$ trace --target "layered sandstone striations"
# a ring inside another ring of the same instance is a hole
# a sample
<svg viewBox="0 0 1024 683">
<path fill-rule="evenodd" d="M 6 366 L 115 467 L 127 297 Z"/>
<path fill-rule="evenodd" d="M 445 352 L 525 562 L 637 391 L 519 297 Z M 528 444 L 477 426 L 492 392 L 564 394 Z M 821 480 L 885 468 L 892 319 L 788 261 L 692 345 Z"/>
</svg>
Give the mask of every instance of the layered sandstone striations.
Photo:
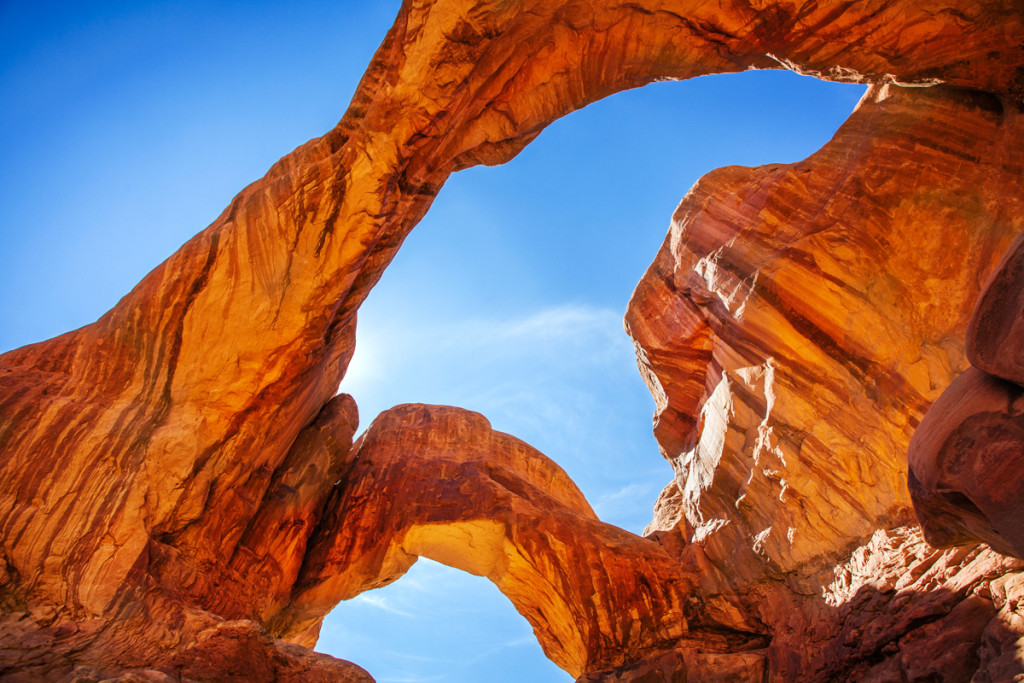
<svg viewBox="0 0 1024 683">
<path fill-rule="evenodd" d="M 850 119 L 822 150 L 796 165 L 720 169 L 701 179 L 680 204 L 661 252 L 635 291 L 625 322 L 638 348 L 640 368 L 657 401 L 655 433 L 677 476 L 662 495 L 651 531 L 674 535 L 709 563 L 696 590 L 751 616 L 759 629 L 774 636 L 769 650 L 774 674 L 785 678 L 827 678 L 871 673 L 914 678 L 916 659 L 906 647 L 931 648 L 946 630 L 932 624 L 929 636 L 911 619 L 899 620 L 894 602 L 937 621 L 967 600 L 985 607 L 969 640 L 972 657 L 956 679 L 975 673 L 982 633 L 998 610 L 986 597 L 972 597 L 1011 566 L 990 554 L 964 575 L 953 561 L 943 574 L 916 587 L 901 573 L 922 562 L 919 538 L 903 531 L 890 536 L 884 548 L 865 544 L 872 563 L 896 566 L 875 596 L 874 580 L 845 596 L 865 603 L 860 610 L 837 610 L 832 597 L 833 569 L 878 529 L 900 528 L 913 520 L 907 486 L 907 445 L 930 403 L 967 367 L 963 337 L 982 284 L 1014 237 L 1024 229 L 1019 193 L 1024 156 L 1014 152 L 1022 133 L 1019 113 L 989 95 L 939 88 L 916 90 L 877 86 L 869 90 Z M 839 637 L 832 628 L 840 614 L 849 632 L 876 630 L 875 638 Z M 934 599 L 941 609 L 911 607 L 916 601 Z"/>
<path fill-rule="evenodd" d="M 1019 228 L 1019 102 L 1024 89 L 1024 13 L 1017 2 L 708 3 L 690 0 L 632 2 L 407 1 L 337 127 L 284 158 L 95 324 L 0 356 L 0 674 L 20 678 L 101 677 L 139 668 L 151 677 L 218 679 L 237 669 L 250 681 L 365 673 L 273 638 L 278 635 L 310 644 L 331 601 L 394 578 L 412 553 L 423 552 L 495 578 L 535 624 L 548 652 L 566 668 L 597 681 L 661 675 L 824 678 L 873 663 L 910 676 L 916 656 L 947 613 L 984 626 L 963 636 L 980 669 L 1013 660 L 1018 586 L 995 555 L 939 554 L 947 570 L 929 575 L 936 562 L 906 530 L 887 545 L 874 542 L 876 528 L 910 521 L 901 453 L 926 406 L 963 367 L 962 334 L 980 283 Z M 536 496 L 536 476 L 562 481 L 538 454 L 486 430 L 476 418 L 389 416 L 353 451 L 354 403 L 333 396 L 353 351 L 356 309 L 451 172 L 472 164 L 505 162 L 556 118 L 609 94 L 654 80 L 780 66 L 824 77 L 880 84 L 831 146 L 802 165 L 719 171 L 697 186 L 678 211 L 669 240 L 634 297 L 628 321 L 659 404 L 658 440 L 680 476 L 660 502 L 656 536 L 644 541 L 600 525 L 568 482 Z M 393 453 L 421 453 L 411 460 L 447 503 L 441 519 L 409 510 L 352 509 L 357 491 L 380 503 L 375 482 L 404 477 Z M 866 601 L 827 587 L 856 546 L 915 577 Z M 865 651 L 864 620 L 904 614 L 883 631 L 898 644 Z M 494 542 L 482 556 L 455 543 L 468 530 Z M 639 582 L 656 601 L 631 615 L 628 589 Z M 562 585 L 545 603 L 530 584 L 542 578 Z M 842 632 L 829 627 L 826 592 L 844 615 Z M 555 547 L 570 527 L 581 531 L 578 546 Z M 725 661 L 697 651 L 723 654 L 722 635 L 736 639 Z M 372 519 L 389 532 L 379 541 L 367 537 Z M 656 635 L 638 637 L 636 618 Z"/>
<path fill-rule="evenodd" d="M 749 549 L 775 568 L 789 570 L 847 546 L 882 527 L 909 519 L 905 461 L 908 442 L 929 404 L 967 367 L 962 340 L 981 283 L 1024 223 L 1018 191 L 1024 155 L 1004 154 L 1023 134 L 1018 115 L 987 96 L 942 89 L 911 90 L 883 86 L 870 89 L 851 118 L 821 151 L 794 165 L 720 169 L 701 179 L 677 208 L 667 240 L 633 297 L 626 324 L 638 347 L 642 371 L 658 401 L 655 431 L 678 476 L 664 496 L 680 501 L 654 528 L 671 526 L 706 544 Z"/>
</svg>

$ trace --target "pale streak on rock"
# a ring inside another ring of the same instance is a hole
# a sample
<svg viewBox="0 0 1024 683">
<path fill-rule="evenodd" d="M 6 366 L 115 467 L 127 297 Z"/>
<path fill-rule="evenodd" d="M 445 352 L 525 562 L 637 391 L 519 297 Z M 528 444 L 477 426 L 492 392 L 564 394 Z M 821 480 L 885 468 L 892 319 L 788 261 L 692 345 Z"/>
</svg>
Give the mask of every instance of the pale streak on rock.
<svg viewBox="0 0 1024 683">
<path fill-rule="evenodd" d="M 656 378 L 651 392 L 669 396 L 658 407 L 654 428 L 663 452 L 675 468 L 687 527 L 679 530 L 718 545 L 712 555 L 724 556 L 757 546 L 766 563 L 750 558 L 743 567 L 788 571 L 827 558 L 890 523 L 909 520 L 905 454 L 911 435 L 928 406 L 966 365 L 962 338 L 981 282 L 1024 223 L 1020 195 L 1024 155 L 1004 152 L 1019 148 L 1022 120 L 991 97 L 936 88 L 907 90 L 884 86 L 870 89 L 851 118 L 819 152 L 797 164 L 718 169 L 701 179 L 679 206 L 662 250 L 633 295 L 626 326 L 640 348 L 641 375 Z M 648 311 L 660 311 L 661 326 L 653 333 Z M 702 338 L 701 353 L 691 351 L 695 334 Z M 731 293 L 745 290 L 741 311 Z"/>
</svg>

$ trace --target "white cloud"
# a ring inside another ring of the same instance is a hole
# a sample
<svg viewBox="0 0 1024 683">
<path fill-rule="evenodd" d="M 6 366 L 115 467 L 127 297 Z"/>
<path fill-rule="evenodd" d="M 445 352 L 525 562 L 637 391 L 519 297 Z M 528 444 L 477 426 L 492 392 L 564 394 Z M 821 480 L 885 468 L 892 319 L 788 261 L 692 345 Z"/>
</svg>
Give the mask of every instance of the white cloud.
<svg viewBox="0 0 1024 683">
<path fill-rule="evenodd" d="M 609 349 L 632 354 L 632 345 L 622 329 L 622 314 L 607 308 L 568 304 L 544 309 L 529 315 L 514 318 L 492 317 L 477 317 L 458 320 L 423 320 L 420 315 L 404 316 L 398 311 L 384 322 L 369 318 L 360 321 L 357 331 L 356 353 L 343 385 L 382 377 L 391 368 L 409 363 L 407 359 L 445 355 L 452 352 L 484 352 L 492 358 L 525 354 L 541 354 L 548 351 L 589 349 L 603 352 L 587 358 L 601 360 Z M 565 358 L 570 363 L 576 358 Z"/>
<path fill-rule="evenodd" d="M 355 355 L 339 390 L 353 395 L 359 405 L 364 427 L 380 411 L 402 402 L 436 402 L 457 405 L 483 412 L 501 403 L 532 401 L 539 412 L 564 410 L 590 401 L 583 386 L 570 401 L 564 401 L 567 387 L 582 384 L 581 376 L 614 376 L 639 384 L 631 344 L 622 329 L 621 314 L 608 308 L 564 304 L 519 317 L 478 317 L 456 320 L 425 319 L 419 315 L 402 316 L 399 311 L 383 322 L 368 316 L 359 322 Z"/>
<path fill-rule="evenodd" d="M 632 483 L 624 486 L 613 492 L 606 493 L 600 497 L 599 503 L 604 504 L 608 504 L 623 500 L 634 500 L 639 496 L 649 493 L 651 486 L 647 484 Z"/>
<path fill-rule="evenodd" d="M 392 600 L 383 595 L 377 594 L 371 591 L 362 593 L 351 600 L 353 603 L 367 605 L 384 611 L 390 613 L 406 617 L 414 617 L 412 613 L 401 609 L 395 606 Z"/>
<path fill-rule="evenodd" d="M 657 481 L 650 480 L 646 481 L 629 483 L 615 490 L 601 494 L 593 503 L 594 510 L 600 518 L 605 519 L 630 515 L 642 517 L 644 525 L 649 519 L 655 498 L 662 485 L 667 482 L 667 474 L 656 474 Z"/>
<path fill-rule="evenodd" d="M 607 308 L 570 304 L 545 309 L 531 315 L 515 319 L 472 319 L 457 327 L 454 331 L 462 338 L 482 345 L 489 344 L 515 342 L 569 341 L 586 342 L 596 338 L 609 343 L 630 347 L 622 327 L 622 314 Z"/>
<path fill-rule="evenodd" d="M 487 649 L 481 652 L 466 663 L 469 664 L 485 660 L 507 649 L 516 648 L 527 646 L 532 646 L 539 649 L 540 645 L 535 636 L 531 635 L 515 638 Z"/>
</svg>

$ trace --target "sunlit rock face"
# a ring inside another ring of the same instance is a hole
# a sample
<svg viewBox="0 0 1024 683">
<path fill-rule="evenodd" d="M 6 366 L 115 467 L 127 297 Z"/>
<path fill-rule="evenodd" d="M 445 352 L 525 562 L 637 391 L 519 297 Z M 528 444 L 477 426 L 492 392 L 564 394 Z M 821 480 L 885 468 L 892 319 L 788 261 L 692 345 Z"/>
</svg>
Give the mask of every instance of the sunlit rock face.
<svg viewBox="0 0 1024 683">
<path fill-rule="evenodd" d="M 715 170 L 700 180 L 680 204 L 661 252 L 632 297 L 626 324 L 637 345 L 642 372 L 659 401 L 654 433 L 678 475 L 665 496 L 677 504 L 660 512 L 666 521 L 720 554 L 745 550 L 766 569 L 790 570 L 840 550 L 880 528 L 909 520 L 906 455 L 909 440 L 929 404 L 967 367 L 963 336 L 982 282 L 1024 223 L 1018 193 L 1024 155 L 1002 155 L 1022 137 L 1015 113 L 1007 116 L 996 98 L 939 88 L 909 89 L 877 86 L 869 90 L 850 119 L 821 151 L 797 164 Z"/>
<path fill-rule="evenodd" d="M 420 553 L 493 578 L 534 625 L 549 656 L 583 680 L 817 680 L 853 677 L 1005 680 L 1019 663 L 1020 585 L 1016 562 L 985 548 L 936 552 L 923 545 L 910 512 L 905 449 L 926 408 L 964 368 L 963 335 L 981 285 L 1020 228 L 1020 102 L 1024 89 L 1024 15 L 1018 2 L 709 3 L 696 0 L 658 2 L 406 1 L 337 128 L 291 152 L 95 324 L 0 356 L 0 675 L 12 680 L 97 679 L 129 672 L 150 678 L 217 680 L 237 669 L 249 680 L 367 680 L 359 667 L 309 652 L 319 620 L 337 600 L 393 579 Z M 668 241 L 634 296 L 627 322 L 659 407 L 655 433 L 678 475 L 660 501 L 648 540 L 603 526 L 551 462 L 471 414 L 419 407 L 392 410 L 353 448 L 355 404 L 334 394 L 353 351 L 356 310 L 450 173 L 472 164 L 506 162 L 553 120 L 604 96 L 653 81 L 752 68 L 788 68 L 822 77 L 876 84 L 834 142 L 802 164 L 716 171 L 696 185 L 675 215 Z M 1019 290 L 1013 265 L 979 306 L 981 334 Z M 991 508 L 974 501 L 1001 536 L 1000 475 L 981 477 Z M 983 372 L 1004 378 L 1002 336 L 976 354 Z M 943 509 L 937 527 L 955 530 L 962 506 Z M 1019 316 L 996 326 L 1017 340 Z M 423 496 L 440 496 L 444 509 L 423 509 Z"/>
<path fill-rule="evenodd" d="M 968 366 L 963 339 L 982 284 L 1014 237 L 1024 229 L 1018 189 L 1024 156 L 1005 152 L 1020 140 L 1019 115 L 988 95 L 940 88 L 910 89 L 874 86 L 830 143 L 802 163 L 718 170 L 702 178 L 681 202 L 660 253 L 634 293 L 625 323 L 637 346 L 641 371 L 656 398 L 655 435 L 678 475 L 660 499 L 650 533 L 677 537 L 685 561 L 708 563 L 694 595 L 750 616 L 750 629 L 770 634 L 770 672 L 784 680 L 942 675 L 967 680 L 980 668 L 982 634 L 1010 621 L 985 595 L 988 583 L 1018 565 L 990 551 L 942 555 L 925 547 L 921 534 L 906 527 L 914 521 L 907 485 L 907 446 L 930 403 Z M 992 475 L 1017 503 L 1019 458 Z M 945 638 L 955 639 L 958 655 L 926 665 L 918 653 L 942 649 Z M 970 628 L 957 617 L 943 623 L 951 611 L 972 613 Z"/>
</svg>

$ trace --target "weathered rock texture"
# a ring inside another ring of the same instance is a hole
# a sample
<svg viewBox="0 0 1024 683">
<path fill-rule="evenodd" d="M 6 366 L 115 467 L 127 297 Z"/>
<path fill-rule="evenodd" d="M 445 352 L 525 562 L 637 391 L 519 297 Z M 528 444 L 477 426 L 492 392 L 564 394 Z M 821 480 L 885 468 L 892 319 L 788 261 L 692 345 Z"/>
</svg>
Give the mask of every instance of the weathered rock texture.
<svg viewBox="0 0 1024 683">
<path fill-rule="evenodd" d="M 1024 232 L 1014 242 L 999 263 L 980 296 L 968 328 L 967 339 L 967 352 L 972 365 L 989 374 L 1020 385 L 1024 385 Z"/>
<path fill-rule="evenodd" d="M 830 143 L 807 160 L 793 165 L 721 169 L 702 178 L 681 203 L 661 251 L 635 292 L 625 322 L 637 345 L 641 370 L 658 402 L 654 433 L 678 475 L 663 494 L 650 530 L 672 534 L 710 562 L 697 589 L 755 619 L 750 628 L 772 635 L 770 672 L 779 677 L 821 679 L 867 674 L 869 661 L 879 665 L 870 675 L 915 678 L 916 657 L 903 650 L 905 641 L 925 649 L 940 647 L 912 618 L 900 620 L 891 601 L 926 615 L 934 633 L 947 633 L 932 622 L 970 596 L 1007 566 L 990 554 L 964 575 L 954 566 L 920 592 L 894 571 L 878 597 L 850 590 L 846 598 L 865 601 L 872 609 L 836 611 L 794 596 L 826 594 L 826 604 L 835 608 L 822 567 L 835 567 L 878 529 L 892 529 L 913 521 L 906 485 L 908 443 L 929 404 L 965 368 L 964 333 L 982 283 L 1014 236 L 1024 229 L 1018 190 L 1024 156 L 1004 151 L 1022 136 L 1018 114 L 983 94 L 938 88 L 915 90 L 876 85 Z M 924 559 L 907 533 L 869 552 L 875 563 L 908 569 Z M 974 654 L 995 609 L 988 601 L 970 638 Z M 831 626 L 840 617 L 850 632 L 876 628 L 876 637 L 838 636 Z M 947 672 L 950 679 L 969 679 L 981 662 L 973 653 L 959 673 Z M 931 593 L 943 594 L 944 613 L 915 603 Z"/>
<path fill-rule="evenodd" d="M 962 336 L 979 286 L 1020 227 L 1020 104 L 1024 89 L 1024 12 L 1018 2 L 862 2 L 542 1 L 406 1 L 338 127 L 293 152 L 235 198 L 225 212 L 91 326 L 0 356 L 0 675 L 22 679 L 131 675 L 170 678 L 267 680 L 365 673 L 274 638 L 313 643 L 319 619 L 336 600 L 395 578 L 419 552 L 492 577 L 531 620 L 551 657 L 585 680 L 821 678 L 861 675 L 916 677 L 945 664 L 919 655 L 933 647 L 966 652 L 948 678 L 1003 679 L 1012 670 L 1021 621 L 1015 565 L 986 550 L 931 552 L 905 527 L 879 537 L 875 530 L 910 523 L 903 451 L 927 404 L 965 367 Z M 355 404 L 334 392 L 352 353 L 356 310 L 450 173 L 471 164 L 506 162 L 555 118 L 614 92 L 661 79 L 780 66 L 823 77 L 877 84 L 836 140 L 802 165 L 718 171 L 684 199 L 665 246 L 634 296 L 627 321 L 659 406 L 657 436 L 679 475 L 660 501 L 650 540 L 602 526 L 558 469 L 524 445 L 489 431 L 478 417 L 408 407 L 388 414 L 354 452 Z M 405 476 L 417 476 L 406 499 L 387 495 Z M 438 496 L 445 506 L 434 511 L 419 496 Z"/>
<path fill-rule="evenodd" d="M 974 367 L 967 370 L 936 400 L 914 435 L 908 455 L 910 466 L 909 485 L 919 519 L 931 544 L 945 546 L 982 541 L 1005 553 L 1024 558 L 1024 357 L 1024 233 L 1020 234 L 998 265 L 979 298 L 967 332 L 967 354 Z"/>
<path fill-rule="evenodd" d="M 676 559 L 659 544 L 599 521 L 577 487 L 555 463 L 516 438 L 492 430 L 483 416 L 456 408 L 409 405 L 395 408 L 377 418 L 359 442 L 353 469 L 328 506 L 330 511 L 310 543 L 291 609 L 274 626 L 284 632 L 304 632 L 340 600 L 399 578 L 420 555 L 491 579 L 530 622 L 550 659 L 574 675 L 624 664 L 625 653 L 671 647 L 687 639 L 691 621 L 704 615 L 689 613 L 684 603 L 693 583 Z M 724 629 L 716 642 L 699 644 L 726 652 L 747 639 L 741 633 L 729 640 Z M 631 618 L 609 620 L 609 614 L 629 613 Z"/>
</svg>

